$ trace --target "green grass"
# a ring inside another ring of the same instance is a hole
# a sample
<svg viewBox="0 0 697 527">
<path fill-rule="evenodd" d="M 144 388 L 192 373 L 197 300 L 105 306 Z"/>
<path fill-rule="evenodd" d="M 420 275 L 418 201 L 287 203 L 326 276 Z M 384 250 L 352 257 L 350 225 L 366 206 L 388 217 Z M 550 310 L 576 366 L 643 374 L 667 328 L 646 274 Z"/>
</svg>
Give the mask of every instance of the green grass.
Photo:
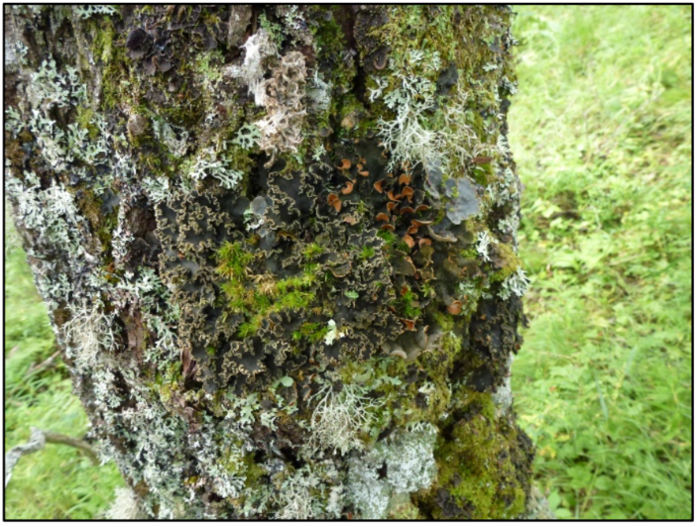
<svg viewBox="0 0 697 527">
<path fill-rule="evenodd" d="M 691 330 L 691 12 L 688 6 L 518 7 L 514 33 L 521 42 L 518 68 L 520 85 L 510 115 L 511 143 L 524 186 L 521 255 L 534 282 L 526 302 L 530 323 L 525 344 L 514 365 L 513 382 L 521 423 L 539 446 L 535 473 L 560 518 L 690 518 L 692 505 L 691 490 Z"/>
<path fill-rule="evenodd" d="M 24 253 L 19 247 L 8 252 L 5 263 L 5 451 L 28 440 L 31 427 L 37 427 L 77 437 L 84 435 L 88 427 L 87 418 L 77 397 L 71 394 L 71 385 L 67 369 L 58 356 L 43 367 L 37 367 L 55 354 L 54 339 L 45 307 L 35 289 Z M 43 450 L 23 457 L 16 466 L 5 495 L 5 518 L 10 519 L 87 519 L 102 515 L 112 498 L 114 487 L 124 485 L 115 465 L 95 466 L 75 449 L 67 446 L 48 444 Z"/>
<path fill-rule="evenodd" d="M 525 331 L 526 342 L 514 365 L 513 381 L 521 423 L 539 446 L 535 473 L 560 518 L 689 518 L 691 513 L 691 190 L 690 7 L 519 7 L 514 32 L 520 40 L 519 89 L 511 112 L 511 142 L 525 186 L 520 253 L 534 282 L 526 302 L 531 327 Z M 21 251 L 14 250 L 6 261 L 5 310 L 5 449 L 27 441 L 31 425 L 80 437 L 87 429 L 87 421 L 76 397 L 70 394 L 68 373 L 59 360 L 38 372 L 31 369 L 54 354 L 53 336 Z M 6 518 L 91 518 L 102 514 L 121 480 L 113 464 L 96 468 L 69 446 L 48 445 L 44 450 L 21 459 L 6 493 Z"/>
</svg>

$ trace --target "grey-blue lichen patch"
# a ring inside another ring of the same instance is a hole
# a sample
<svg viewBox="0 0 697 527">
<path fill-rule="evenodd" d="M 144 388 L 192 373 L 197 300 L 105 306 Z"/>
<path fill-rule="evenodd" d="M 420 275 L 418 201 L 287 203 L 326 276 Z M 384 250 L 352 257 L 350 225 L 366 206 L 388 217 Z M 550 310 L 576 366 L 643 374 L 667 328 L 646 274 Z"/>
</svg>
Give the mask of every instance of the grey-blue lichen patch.
<svg viewBox="0 0 697 527">
<path fill-rule="evenodd" d="M 429 423 L 415 423 L 405 430 L 377 443 L 371 451 L 362 456 L 356 456 L 350 460 L 348 498 L 359 510 L 363 519 L 378 519 L 385 518 L 389 511 L 390 502 L 399 496 L 430 487 L 435 477 L 437 470 L 434 452 L 437 435 L 437 429 Z M 380 477 L 380 470 L 384 471 L 384 477 Z"/>
<path fill-rule="evenodd" d="M 75 7 L 75 12 L 80 18 L 85 19 L 89 18 L 96 15 L 112 15 L 116 13 L 116 9 L 112 6 L 108 5 L 79 5 Z"/>
<path fill-rule="evenodd" d="M 454 225 L 458 225 L 464 220 L 479 213 L 479 201 L 476 190 L 466 177 L 455 180 L 450 178 L 445 183 L 446 194 L 450 199 L 446 209 L 446 215 Z"/>
</svg>

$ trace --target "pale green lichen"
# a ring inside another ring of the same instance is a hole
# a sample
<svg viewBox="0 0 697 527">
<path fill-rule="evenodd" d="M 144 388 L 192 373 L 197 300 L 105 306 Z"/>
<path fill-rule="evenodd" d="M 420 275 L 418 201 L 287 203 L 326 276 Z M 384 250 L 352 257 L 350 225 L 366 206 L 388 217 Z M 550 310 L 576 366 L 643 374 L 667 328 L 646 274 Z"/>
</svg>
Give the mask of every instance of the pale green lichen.
<svg viewBox="0 0 697 527">
<path fill-rule="evenodd" d="M 363 450 L 366 446 L 361 436 L 369 431 L 374 418 L 371 411 L 375 408 L 376 403 L 365 395 L 367 391 L 364 387 L 353 384 L 344 385 L 337 394 L 331 384 L 326 384 L 312 397 L 316 401 L 311 420 L 311 442 L 315 448 L 325 448 L 345 455 L 352 450 Z"/>
<path fill-rule="evenodd" d="M 379 442 L 365 455 L 352 457 L 349 465 L 348 486 L 349 499 L 353 502 L 360 512 L 362 519 L 378 519 L 385 518 L 390 508 L 390 501 L 400 502 L 399 497 L 430 487 L 437 472 L 434 454 L 437 431 L 430 423 L 415 423 L 403 431 L 397 432 L 391 437 Z M 384 470 L 386 476 L 380 477 L 379 470 Z"/>
</svg>

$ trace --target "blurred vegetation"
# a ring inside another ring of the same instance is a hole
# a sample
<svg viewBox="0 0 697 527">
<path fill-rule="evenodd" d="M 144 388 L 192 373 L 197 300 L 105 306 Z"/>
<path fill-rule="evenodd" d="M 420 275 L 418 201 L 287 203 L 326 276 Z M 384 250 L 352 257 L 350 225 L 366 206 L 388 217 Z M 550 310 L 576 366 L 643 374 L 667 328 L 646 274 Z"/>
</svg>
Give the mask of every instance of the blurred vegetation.
<svg viewBox="0 0 697 527">
<path fill-rule="evenodd" d="M 29 440 L 31 426 L 81 438 L 88 431 L 88 420 L 77 397 L 71 393 L 71 384 L 67 369 L 56 353 L 53 334 L 49 324 L 46 308 L 37 293 L 22 248 L 10 246 L 6 248 L 5 269 L 5 451 Z M 102 515 L 113 497 L 114 487 L 124 484 L 113 462 L 104 466 L 93 466 L 88 458 L 70 446 L 47 444 L 43 450 L 23 457 L 16 466 L 5 494 L 5 518 L 10 519 L 88 519 Z"/>
<path fill-rule="evenodd" d="M 515 36 L 519 39 L 519 91 L 510 110 L 510 140 L 524 186 L 521 255 L 533 282 L 525 304 L 530 321 L 524 346 L 514 364 L 512 379 L 520 421 L 538 446 L 536 474 L 559 518 L 691 518 L 692 425 L 691 344 L 692 325 L 691 236 L 691 8 L 687 6 L 516 6 Z"/>
<path fill-rule="evenodd" d="M 559 518 L 689 518 L 691 514 L 691 285 L 691 15 L 690 6 L 518 6 L 514 30 L 520 42 L 519 87 L 510 118 L 511 142 L 524 185 L 521 252 L 533 284 L 526 301 L 530 325 L 524 346 L 514 364 L 513 384 L 520 421 L 539 446 L 535 472 Z M 80 437 L 89 429 L 85 415 L 71 389 L 66 369 L 58 357 L 46 362 L 56 352 L 45 309 L 36 292 L 21 248 L 5 251 L 5 450 L 28 440 L 31 425 Z M 51 445 L 19 461 L 6 494 L 6 519 L 92 518 L 101 516 L 122 480 L 113 464 L 96 467 L 69 446 Z"/>
</svg>

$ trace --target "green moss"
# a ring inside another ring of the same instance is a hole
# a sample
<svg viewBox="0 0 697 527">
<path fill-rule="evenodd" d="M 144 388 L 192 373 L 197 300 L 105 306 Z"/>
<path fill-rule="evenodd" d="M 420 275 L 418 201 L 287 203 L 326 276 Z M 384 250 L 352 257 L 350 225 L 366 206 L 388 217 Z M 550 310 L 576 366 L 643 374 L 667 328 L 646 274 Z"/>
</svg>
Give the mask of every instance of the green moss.
<svg viewBox="0 0 697 527">
<path fill-rule="evenodd" d="M 483 186 L 489 185 L 495 178 L 493 170 L 491 163 L 487 163 L 487 164 L 476 166 L 471 173 L 472 178 L 479 184 Z"/>
<path fill-rule="evenodd" d="M 352 63 L 348 65 L 343 61 L 343 55 L 347 47 L 344 32 L 339 22 L 345 15 L 342 11 L 340 6 L 330 6 L 332 17 L 325 16 L 328 6 L 309 6 L 308 11 L 308 16 L 313 22 L 310 27 L 315 43 L 320 69 L 327 73 L 331 72 L 331 78 L 325 80 L 330 80 L 339 93 L 350 93 L 356 72 Z"/>
<path fill-rule="evenodd" d="M 524 512 L 525 502 L 525 483 L 520 481 L 520 467 L 515 466 L 514 461 L 518 456 L 517 430 L 505 419 L 496 419 L 494 405 L 490 394 L 461 389 L 454 397 L 458 399 L 458 412 L 448 420 L 438 440 L 435 455 L 438 465 L 437 487 L 447 491 L 449 498 L 445 501 L 443 492 L 432 494 L 431 512 L 438 520 L 447 517 L 454 511 L 459 515 L 476 519 L 496 519 L 513 518 Z"/>
<path fill-rule="evenodd" d="M 386 230 L 380 230 L 377 234 L 377 236 L 384 240 L 386 245 L 392 245 L 397 243 L 399 239 L 396 234 L 390 231 Z"/>
<path fill-rule="evenodd" d="M 155 379 L 153 388 L 156 390 L 162 403 L 166 405 L 170 402 L 175 394 L 179 393 L 181 387 L 182 379 L 181 363 L 178 361 L 168 364 L 164 370 L 164 373 L 158 373 Z"/>
<path fill-rule="evenodd" d="M 93 51 L 95 59 L 101 60 L 106 67 L 110 62 L 114 53 L 114 41 L 116 34 L 112 21 L 107 17 L 95 19 L 95 23 L 93 43 Z"/>
<path fill-rule="evenodd" d="M 421 315 L 421 310 L 419 306 L 419 298 L 417 293 L 413 292 L 409 286 L 405 286 L 404 289 L 397 294 L 393 305 L 400 315 L 411 320 L 418 319 Z"/>
<path fill-rule="evenodd" d="M 313 260 L 320 256 L 323 251 L 322 247 L 318 244 L 313 242 L 309 244 L 303 249 L 303 253 L 304 257 L 308 260 Z"/>
<path fill-rule="evenodd" d="M 219 264 L 217 268 L 217 272 L 226 278 L 240 280 L 246 276 L 246 266 L 250 264 L 254 259 L 254 254 L 244 250 L 240 242 L 226 242 L 217 252 Z"/>
<path fill-rule="evenodd" d="M 192 64 L 192 69 L 202 81 L 203 86 L 209 89 L 216 83 L 222 79 L 222 65 L 224 62 L 224 55 L 218 50 L 202 52 L 198 54 Z"/>
<path fill-rule="evenodd" d="M 395 506 L 394 508 L 390 508 L 387 518 L 391 520 L 416 520 L 420 519 L 419 512 L 419 508 L 410 501 L 405 501 L 405 502 Z"/>
<path fill-rule="evenodd" d="M 253 488 L 260 479 L 268 475 L 266 471 L 254 461 L 254 452 L 245 455 L 244 460 L 244 469 L 245 483 L 247 487 Z"/>
<path fill-rule="evenodd" d="M 98 139 L 99 133 L 98 127 L 94 125 L 93 121 L 95 113 L 89 106 L 83 106 L 81 105 L 76 107 L 77 116 L 76 117 L 76 121 L 80 126 L 82 128 L 88 130 L 90 139 L 94 141 Z"/>
<path fill-rule="evenodd" d="M 275 22 L 270 21 L 265 12 L 259 14 L 258 20 L 259 26 L 263 29 L 270 35 L 276 46 L 280 48 L 282 45 L 284 40 L 283 29 L 281 25 Z"/>
<path fill-rule="evenodd" d="M 101 209 L 102 205 L 101 199 L 95 195 L 92 189 L 85 186 L 76 195 L 80 209 L 88 220 L 96 236 L 100 240 L 104 264 L 108 266 L 113 260 L 111 249 L 112 245 L 113 231 L 116 229 L 118 220 L 118 206 L 114 207 L 111 213 L 105 215 Z"/>
<path fill-rule="evenodd" d="M 374 257 L 375 255 L 375 251 L 374 247 L 366 246 L 361 249 L 361 251 L 359 254 L 359 259 L 362 260 L 368 260 Z"/>
<path fill-rule="evenodd" d="M 447 335 L 448 335 L 454 330 L 455 324 L 453 317 L 451 315 L 444 313 L 437 312 L 432 315 L 436 321 L 441 330 Z"/>
<path fill-rule="evenodd" d="M 522 266 L 522 262 L 511 246 L 503 243 L 500 243 L 495 246 L 500 258 L 504 263 L 503 267 L 499 270 L 491 275 L 490 277 L 491 283 L 496 282 L 503 281 L 511 275 L 518 271 Z"/>
<path fill-rule="evenodd" d="M 249 267 L 257 258 L 258 254 L 245 250 L 240 242 L 227 242 L 217 252 L 218 263 L 217 272 L 228 281 L 222 283 L 222 289 L 225 295 L 227 308 L 233 313 L 248 315 L 247 320 L 241 324 L 237 334 L 244 339 L 257 333 L 264 319 L 274 312 L 294 310 L 309 310 L 315 299 L 314 287 L 319 279 L 318 267 L 309 264 L 302 274 L 279 280 L 267 275 L 254 275 Z"/>
<path fill-rule="evenodd" d="M 294 332 L 293 336 L 294 340 L 300 341 L 304 338 L 308 340 L 311 343 L 319 342 L 324 338 L 329 330 L 329 328 L 318 323 L 306 322 L 300 326 L 299 331 Z"/>
</svg>

